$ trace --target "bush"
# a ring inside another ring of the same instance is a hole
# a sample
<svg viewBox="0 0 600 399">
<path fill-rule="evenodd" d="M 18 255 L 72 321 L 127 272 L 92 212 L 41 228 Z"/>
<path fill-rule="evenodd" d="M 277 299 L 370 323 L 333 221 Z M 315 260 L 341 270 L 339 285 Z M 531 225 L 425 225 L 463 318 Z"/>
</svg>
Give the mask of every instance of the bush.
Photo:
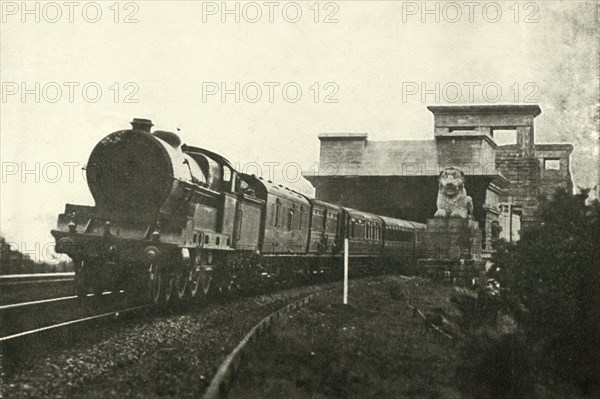
<svg viewBox="0 0 600 399">
<path fill-rule="evenodd" d="M 524 333 L 524 337 L 530 348 L 538 349 L 532 355 L 539 376 L 547 373 L 554 378 L 576 383 L 585 393 L 598 389 L 596 376 L 600 375 L 599 338 L 600 304 L 597 290 L 600 285 L 600 269 L 598 257 L 600 253 L 600 206 L 597 200 L 586 203 L 588 190 L 582 190 L 578 195 L 558 192 L 551 201 L 543 202 L 540 208 L 541 225 L 524 232 L 520 241 L 513 244 L 499 241 L 494 261 L 496 268 L 491 272 L 504 288 L 502 299 L 507 306 L 512 309 Z"/>
<path fill-rule="evenodd" d="M 472 337 L 462 351 L 463 359 L 461 365 L 457 368 L 457 372 L 462 390 L 472 398 L 481 399 L 504 398 L 511 399 L 532 398 L 534 386 L 528 354 L 528 348 L 524 337 L 519 334 L 512 334 L 500 336 L 489 334 L 489 330 L 480 330 L 478 334 Z"/>
</svg>

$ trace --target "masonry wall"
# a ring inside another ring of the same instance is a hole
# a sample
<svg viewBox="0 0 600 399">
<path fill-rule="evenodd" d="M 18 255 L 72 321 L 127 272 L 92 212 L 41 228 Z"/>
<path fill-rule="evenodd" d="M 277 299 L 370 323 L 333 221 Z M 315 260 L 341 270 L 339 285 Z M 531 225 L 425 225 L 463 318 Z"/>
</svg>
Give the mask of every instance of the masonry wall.
<svg viewBox="0 0 600 399">
<path fill-rule="evenodd" d="M 550 199 L 558 189 L 565 190 L 568 192 L 573 192 L 573 185 L 570 172 L 570 155 L 572 150 L 572 146 L 568 144 L 545 144 L 536 146 L 536 155 L 539 161 L 541 178 L 540 189 L 541 194 Z M 545 167 L 545 160 L 557 160 L 559 164 L 559 170 L 550 169 Z"/>
<path fill-rule="evenodd" d="M 471 128 L 476 127 L 475 132 L 479 132 L 486 131 L 491 134 L 490 127 L 515 126 L 533 126 L 535 116 L 527 111 L 519 111 L 519 113 L 512 109 L 503 113 L 478 113 L 474 111 L 455 113 L 457 112 L 432 111 L 435 116 L 435 123 L 436 133 L 447 134 L 452 132 L 446 132 L 437 129 L 450 128 Z M 491 106 L 488 108 L 501 108 L 492 106 Z M 436 107 L 427 107 L 431 109 Z"/>
<path fill-rule="evenodd" d="M 485 218 L 484 229 L 482 229 L 482 245 L 484 250 L 488 251 L 492 250 L 492 230 L 493 222 L 499 222 L 498 214 L 491 212 L 487 212 Z"/>
<path fill-rule="evenodd" d="M 494 239 L 492 228 L 494 222 L 499 222 L 499 206 L 500 198 L 498 193 L 502 190 L 488 188 L 486 191 L 486 196 L 485 203 L 483 206 L 486 212 L 485 215 L 485 222 L 482 227 L 481 225 L 483 249 L 487 251 L 492 250 L 492 243 Z"/>
<path fill-rule="evenodd" d="M 522 148 L 518 145 L 510 146 L 498 146 L 496 154 L 496 165 L 499 171 L 509 180 L 510 184 L 503 194 L 500 197 L 501 202 L 510 202 L 522 209 L 522 228 L 526 229 L 537 221 L 536 216 L 536 212 L 539 205 L 540 186 L 541 178 L 539 162 L 537 158 L 523 156 Z"/>
<path fill-rule="evenodd" d="M 338 169 L 343 166 L 350 174 L 354 169 L 358 171 L 362 162 L 364 154 L 364 150 L 367 144 L 366 135 L 364 137 L 341 139 L 327 139 L 321 138 L 320 159 L 320 168 L 326 168 L 328 164 L 333 164 L 336 169 Z"/>
<path fill-rule="evenodd" d="M 471 174 L 475 171 L 492 171 L 496 168 L 494 166 L 495 158 L 495 148 L 490 142 L 483 137 L 474 137 L 466 136 L 460 137 L 446 136 L 436 137 L 437 155 L 438 166 L 458 166 L 467 174 Z"/>
</svg>

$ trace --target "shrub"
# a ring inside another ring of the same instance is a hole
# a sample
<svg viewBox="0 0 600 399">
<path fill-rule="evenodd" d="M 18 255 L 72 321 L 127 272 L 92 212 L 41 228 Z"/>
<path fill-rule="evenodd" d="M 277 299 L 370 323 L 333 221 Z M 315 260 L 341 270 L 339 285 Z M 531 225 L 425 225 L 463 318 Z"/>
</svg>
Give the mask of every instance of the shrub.
<svg viewBox="0 0 600 399">
<path fill-rule="evenodd" d="M 494 334 L 489 334 L 490 330 L 481 330 L 472 337 L 464 347 L 462 351 L 463 361 L 457 369 L 457 374 L 462 390 L 467 393 L 470 397 L 480 399 L 504 398 L 511 399 L 531 398 L 534 387 L 528 355 L 529 351 L 524 337 L 519 334 L 514 334 L 498 336 Z"/>
<path fill-rule="evenodd" d="M 600 253 L 600 205 L 597 200 L 586 203 L 588 190 L 582 190 L 578 195 L 558 191 L 552 200 L 543 202 L 540 208 L 540 225 L 524 232 L 520 241 L 513 244 L 499 241 L 494 261 L 496 268 L 492 272 L 504 288 L 502 299 L 507 308 L 511 308 L 524 333 L 524 338 L 531 348 L 538 348 L 533 359 L 536 363 L 538 375 L 547 373 L 564 380 L 577 383 L 585 393 L 597 388 L 597 377 L 600 373 L 599 343 L 600 299 L 597 291 L 600 286 L 600 269 L 598 257 Z"/>
</svg>

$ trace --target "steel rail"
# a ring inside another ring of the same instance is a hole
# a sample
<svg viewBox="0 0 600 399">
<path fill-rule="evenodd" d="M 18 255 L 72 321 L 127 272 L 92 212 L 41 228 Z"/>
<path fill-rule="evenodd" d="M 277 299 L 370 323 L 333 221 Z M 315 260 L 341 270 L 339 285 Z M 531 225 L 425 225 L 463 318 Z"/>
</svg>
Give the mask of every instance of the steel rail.
<svg viewBox="0 0 600 399">
<path fill-rule="evenodd" d="M 73 278 L 64 278 L 60 279 L 48 279 L 34 280 L 20 281 L 0 282 L 0 286 L 12 286 L 30 284 L 39 284 L 62 283 L 71 282 L 75 279 Z"/>
<path fill-rule="evenodd" d="M 9 285 L 30 283 L 43 283 L 56 282 L 71 281 L 74 279 L 75 273 L 73 272 L 65 272 L 61 273 L 46 273 L 24 274 L 18 274 L 0 275 L 0 285 Z"/>
<path fill-rule="evenodd" d="M 80 324 L 105 318 L 120 315 L 118 314 L 128 313 L 152 307 L 153 306 L 147 304 L 134 307 L 111 311 L 97 315 L 82 318 L 59 323 L 15 334 L 0 338 L 0 343 L 2 343 L 19 338 L 41 333 L 52 330 L 63 328 L 69 326 Z"/>
<path fill-rule="evenodd" d="M 76 296 L 66 296 L 68 297 L 63 297 L 46 299 L 35 301 L 23 302 L 11 304 L 4 305 L 0 306 L 0 311 L 24 307 L 32 307 L 38 305 L 53 303 L 60 302 L 65 302 L 79 298 Z"/>
<path fill-rule="evenodd" d="M 77 299 L 80 297 L 76 296 L 71 296 L 55 298 L 44 299 L 35 301 L 23 302 L 16 303 L 12 304 L 2 305 L 0 307 L 0 312 L 6 310 L 18 308 L 23 307 L 34 307 L 34 306 L 60 302 L 65 302 Z M 101 294 L 104 295 L 109 295 L 114 293 L 110 291 L 106 291 Z M 96 295 L 91 293 L 86 295 L 86 297 L 92 297 Z M 123 293 L 124 291 L 122 290 L 117 293 Z"/>
</svg>

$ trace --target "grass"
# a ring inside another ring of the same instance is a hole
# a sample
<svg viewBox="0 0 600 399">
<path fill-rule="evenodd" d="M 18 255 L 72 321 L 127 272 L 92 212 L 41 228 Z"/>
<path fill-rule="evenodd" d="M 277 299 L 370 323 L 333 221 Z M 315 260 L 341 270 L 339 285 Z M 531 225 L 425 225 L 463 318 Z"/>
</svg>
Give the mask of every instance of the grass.
<svg viewBox="0 0 600 399">
<path fill-rule="evenodd" d="M 411 301 L 427 314 L 453 313 L 453 305 L 449 300 L 453 288 L 418 280 L 408 281 L 397 276 L 384 276 L 376 278 L 351 281 L 349 305 L 341 305 L 341 289 L 318 297 L 306 307 L 292 313 L 284 324 L 278 328 L 267 338 L 263 339 L 246 354 L 230 397 L 235 398 L 441 398 L 460 398 L 454 379 L 458 351 L 452 341 L 429 328 L 407 308 L 406 291 L 410 291 Z"/>
</svg>

